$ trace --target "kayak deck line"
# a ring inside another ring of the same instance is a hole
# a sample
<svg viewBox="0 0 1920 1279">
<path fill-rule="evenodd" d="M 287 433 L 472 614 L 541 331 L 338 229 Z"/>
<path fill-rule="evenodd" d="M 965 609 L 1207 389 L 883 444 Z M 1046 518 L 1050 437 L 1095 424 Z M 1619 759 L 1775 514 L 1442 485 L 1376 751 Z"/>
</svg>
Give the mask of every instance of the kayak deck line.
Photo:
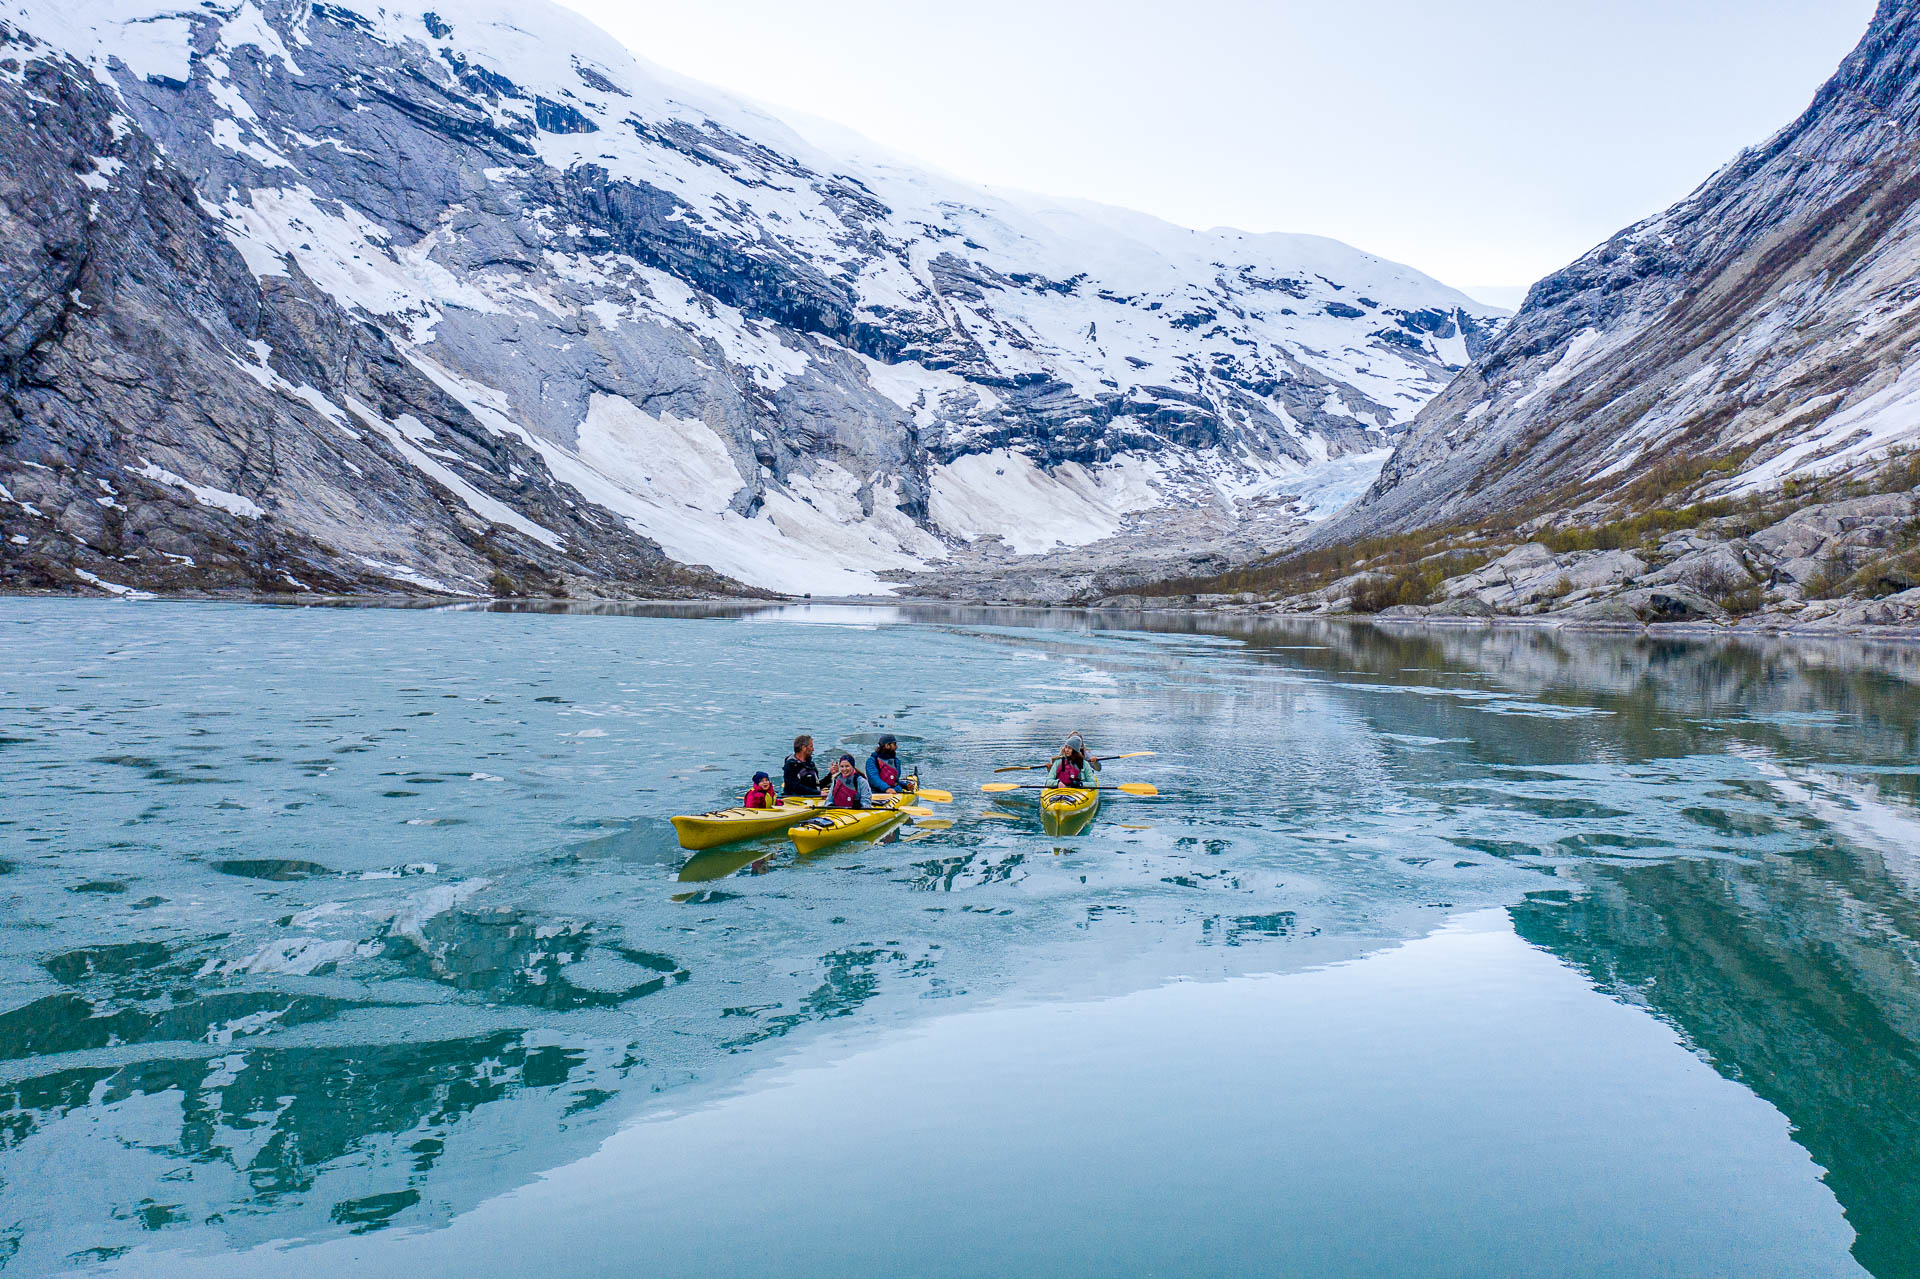
<svg viewBox="0 0 1920 1279">
<path fill-rule="evenodd" d="M 794 823 L 823 809 L 827 802 L 826 797 L 786 797 L 776 802 L 774 808 L 752 809 L 738 806 L 714 810 L 700 814 L 675 816 L 671 819 L 681 846 L 692 851 L 701 851 L 736 841 L 783 832 Z"/>
<path fill-rule="evenodd" d="M 1076 835 L 1084 832 L 1091 824 L 1100 804 L 1101 792 L 1097 788 L 1056 787 L 1043 790 L 1040 797 L 1040 807 L 1044 831 L 1050 835 Z"/>
<path fill-rule="evenodd" d="M 878 834 L 905 820 L 908 815 L 903 810 L 915 804 L 916 792 L 906 792 L 889 799 L 876 799 L 871 807 L 855 809 L 821 809 L 790 827 L 787 833 L 798 851 L 804 854 L 869 834 Z"/>
</svg>

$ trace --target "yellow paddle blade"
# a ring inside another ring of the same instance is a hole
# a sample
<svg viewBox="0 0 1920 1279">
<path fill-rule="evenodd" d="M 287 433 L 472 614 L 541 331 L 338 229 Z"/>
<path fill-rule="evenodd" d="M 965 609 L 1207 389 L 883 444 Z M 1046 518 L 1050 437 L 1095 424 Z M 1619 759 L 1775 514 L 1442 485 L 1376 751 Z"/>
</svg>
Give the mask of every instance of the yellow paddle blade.
<svg viewBox="0 0 1920 1279">
<path fill-rule="evenodd" d="M 1156 796 L 1160 793 L 1155 785 L 1143 783 L 1118 783 L 1115 788 L 1126 794 L 1142 796 Z"/>
<path fill-rule="evenodd" d="M 915 817 L 933 817 L 933 809 L 920 806 L 899 806 L 894 810 Z"/>
<path fill-rule="evenodd" d="M 953 795 L 948 791 L 925 788 L 920 788 L 915 792 L 917 798 L 938 803 L 953 803 Z"/>
<path fill-rule="evenodd" d="M 981 789 L 986 792 L 993 793 L 1001 793 L 1014 791 L 1026 788 L 1020 783 L 989 783 L 982 785 Z"/>
<path fill-rule="evenodd" d="M 1151 757 L 1155 756 L 1157 752 L 1149 751 L 1141 751 L 1117 755 L 1098 757 L 1102 763 L 1112 760 L 1119 760 L 1136 758 Z"/>
<path fill-rule="evenodd" d="M 995 768 L 992 772 L 999 773 L 1005 773 L 1021 771 L 1035 771 L 1044 768 L 1044 765 L 1020 765 L 1016 766 L 1003 766 Z"/>
<path fill-rule="evenodd" d="M 1117 829 L 1139 832 L 1150 831 L 1154 828 L 1148 825 L 1126 824 L 1120 824 Z"/>
<path fill-rule="evenodd" d="M 932 831 L 947 830 L 952 828 L 956 823 L 951 819 L 934 818 L 919 820 L 915 823 L 917 828 Z"/>
</svg>

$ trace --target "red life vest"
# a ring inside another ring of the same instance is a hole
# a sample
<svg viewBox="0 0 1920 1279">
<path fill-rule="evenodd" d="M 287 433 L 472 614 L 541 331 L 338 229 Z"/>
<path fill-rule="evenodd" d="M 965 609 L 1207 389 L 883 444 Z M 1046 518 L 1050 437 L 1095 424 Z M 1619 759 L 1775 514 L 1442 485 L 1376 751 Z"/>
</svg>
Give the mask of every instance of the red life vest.
<svg viewBox="0 0 1920 1279">
<path fill-rule="evenodd" d="M 770 808 L 774 806 L 774 792 L 770 783 L 764 787 L 756 785 L 746 793 L 743 802 L 743 807 L 751 809 L 764 808 Z"/>
<path fill-rule="evenodd" d="M 831 807 L 844 809 L 858 807 L 859 794 L 857 785 L 852 781 L 836 776 L 831 789 L 830 803 Z"/>
<path fill-rule="evenodd" d="M 1082 783 L 1082 769 L 1073 762 L 1071 758 L 1063 757 L 1060 761 L 1057 771 L 1057 781 L 1063 787 L 1079 787 Z"/>
<path fill-rule="evenodd" d="M 880 777 L 887 789 L 896 789 L 900 774 L 897 762 L 886 760 L 876 755 L 875 762 Z"/>
</svg>

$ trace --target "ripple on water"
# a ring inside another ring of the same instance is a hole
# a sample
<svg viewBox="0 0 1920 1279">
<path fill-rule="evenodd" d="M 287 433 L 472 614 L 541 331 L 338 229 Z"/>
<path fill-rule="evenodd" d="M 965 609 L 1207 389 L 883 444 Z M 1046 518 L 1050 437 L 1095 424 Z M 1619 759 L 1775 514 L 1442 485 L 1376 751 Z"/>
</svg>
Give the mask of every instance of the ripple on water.
<svg viewBox="0 0 1920 1279">
<path fill-rule="evenodd" d="M 1221 636 L 866 617 L 852 627 L 624 617 L 253 610 L 216 605 L 111 611 L 19 601 L 0 731 L 10 770 L 6 839 L 41 841 L 10 862 L 0 957 L 19 998 L 0 1018 L 0 1174 L 22 1197 L 18 1267 L 175 1240 L 198 1249 L 436 1225 L 589 1150 L 634 1114 L 714 1095 L 813 1035 L 919 1024 L 937 1010 L 1068 996 L 1104 999 L 1168 980 L 1314 970 L 1430 933 L 1466 910 L 1507 910 L 1521 933 L 1627 1005 L 1651 1008 L 1729 1076 L 1844 1136 L 1814 1152 L 1872 1246 L 1887 1246 L 1902 1205 L 1920 1205 L 1920 1180 L 1856 1154 L 1920 1135 L 1886 1091 L 1914 1078 L 1905 1030 L 1861 1047 L 1797 991 L 1817 989 L 1890 1027 L 1920 1025 L 1912 966 L 1920 924 L 1898 838 L 1913 817 L 1913 672 L 1787 655 L 1498 633 L 1397 639 L 1359 630 L 1277 627 Z M 951 829 L 917 827 L 806 859 L 782 837 L 688 857 L 665 819 L 729 802 L 802 731 L 859 754 L 890 730 L 931 781 L 955 791 Z M 1049 839 L 1030 800 L 979 795 L 994 766 L 1039 761 L 1072 729 L 1093 732 L 1095 751 L 1154 750 L 1108 776 L 1156 783 L 1160 799 L 1114 799 L 1084 835 Z M 1768 1053 L 1784 1034 L 1874 1079 L 1877 1117 L 1811 1067 Z M 103 1169 L 99 1187 L 63 1197 L 16 1173 L 61 1158 Z M 62 681 L 138 627 L 140 659 L 103 666 L 81 696 Z M 1671 931 L 1702 941 L 1669 957 L 1646 937 Z"/>
</svg>

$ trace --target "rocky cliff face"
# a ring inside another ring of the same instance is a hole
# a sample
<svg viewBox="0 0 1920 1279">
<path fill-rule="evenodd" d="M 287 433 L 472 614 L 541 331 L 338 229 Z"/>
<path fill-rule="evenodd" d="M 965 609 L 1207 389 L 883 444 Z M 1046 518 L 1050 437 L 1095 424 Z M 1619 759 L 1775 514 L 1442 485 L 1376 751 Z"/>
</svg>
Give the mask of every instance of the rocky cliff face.
<svg viewBox="0 0 1920 1279">
<path fill-rule="evenodd" d="M 1640 484 L 1639 502 L 1741 496 L 1802 476 L 1848 477 L 1871 471 L 1893 446 L 1920 442 L 1920 210 L 1920 9 L 1907 0 L 1883 0 L 1864 40 L 1796 123 L 1736 159 L 1680 205 L 1627 230 L 1533 287 L 1522 309 L 1481 357 L 1426 408 L 1362 501 L 1314 535 L 1320 544 L 1375 534 L 1460 524 L 1516 512 L 1593 514 Z"/>
<path fill-rule="evenodd" d="M 1 4 L 5 271 L 15 301 L 0 319 L 0 499 L 6 580 L 16 586 L 71 584 L 80 571 L 126 586 L 279 585 L 287 589 L 667 591 L 718 579 L 792 591 L 867 592 L 934 564 L 985 567 L 1116 539 L 1143 555 L 1260 548 L 1358 490 L 1426 400 L 1485 345 L 1497 315 L 1413 271 L 1316 238 L 1189 232 L 1121 211 L 1000 197 L 861 153 L 829 154 L 758 111 L 640 64 L 575 16 L 535 1 L 423 5 L 11 1 Z"/>
<path fill-rule="evenodd" d="M 259 279 L 202 209 L 193 186 L 84 67 L 15 29 L 0 27 L 0 98 L 8 121 L 0 175 L 0 437 L 0 585 L 29 589 L 84 584 L 103 591 L 227 589 L 288 593 L 410 590 L 625 595 L 715 590 L 718 580 L 674 565 L 653 545 L 578 507 L 527 445 L 486 432 L 467 410 L 402 358 L 379 329 L 350 318 L 301 272 Z"/>
</svg>

